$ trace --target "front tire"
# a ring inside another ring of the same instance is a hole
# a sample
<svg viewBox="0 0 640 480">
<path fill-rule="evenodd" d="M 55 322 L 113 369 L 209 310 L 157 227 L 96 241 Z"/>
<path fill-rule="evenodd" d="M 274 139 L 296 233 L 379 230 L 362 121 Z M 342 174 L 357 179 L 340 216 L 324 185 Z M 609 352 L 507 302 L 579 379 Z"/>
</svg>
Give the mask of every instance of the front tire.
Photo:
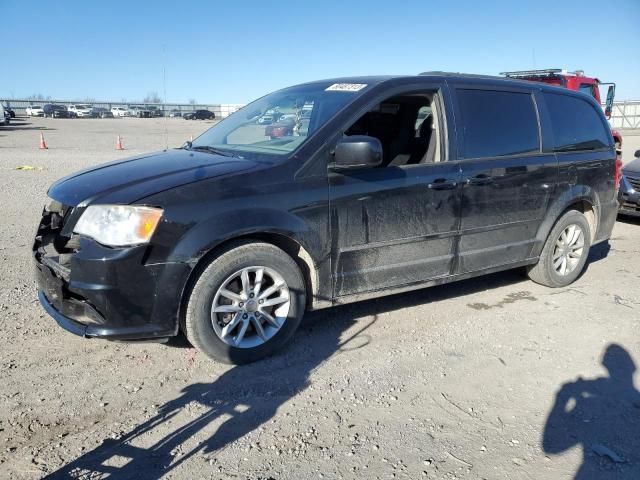
<svg viewBox="0 0 640 480">
<path fill-rule="evenodd" d="M 530 279 L 537 283 L 554 288 L 564 287 L 574 282 L 581 274 L 586 264 L 591 244 L 591 233 L 589 224 L 584 214 L 575 210 L 570 210 L 561 216 L 551 231 L 546 241 L 539 259 L 538 263 L 528 268 L 528 275 Z"/>
<path fill-rule="evenodd" d="M 244 364 L 253 362 L 273 353 L 287 343 L 300 324 L 306 304 L 306 296 L 304 279 L 295 261 L 282 250 L 271 244 L 259 242 L 246 242 L 233 245 L 224 251 L 201 271 L 190 293 L 185 315 L 182 320 L 182 329 L 190 343 L 212 359 L 231 364 Z"/>
</svg>

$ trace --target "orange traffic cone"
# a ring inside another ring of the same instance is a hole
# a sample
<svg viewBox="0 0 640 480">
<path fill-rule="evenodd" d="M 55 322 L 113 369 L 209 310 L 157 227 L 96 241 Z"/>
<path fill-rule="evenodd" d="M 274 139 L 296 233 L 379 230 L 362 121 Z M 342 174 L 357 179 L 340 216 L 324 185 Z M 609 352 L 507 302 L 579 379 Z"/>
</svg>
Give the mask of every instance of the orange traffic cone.
<svg viewBox="0 0 640 480">
<path fill-rule="evenodd" d="M 124 150 L 124 148 L 121 137 L 119 134 L 117 137 L 116 148 L 116 150 Z"/>
<path fill-rule="evenodd" d="M 39 149 L 48 149 L 47 145 L 46 145 L 43 133 L 41 131 L 40 136 L 40 142 Z"/>
</svg>

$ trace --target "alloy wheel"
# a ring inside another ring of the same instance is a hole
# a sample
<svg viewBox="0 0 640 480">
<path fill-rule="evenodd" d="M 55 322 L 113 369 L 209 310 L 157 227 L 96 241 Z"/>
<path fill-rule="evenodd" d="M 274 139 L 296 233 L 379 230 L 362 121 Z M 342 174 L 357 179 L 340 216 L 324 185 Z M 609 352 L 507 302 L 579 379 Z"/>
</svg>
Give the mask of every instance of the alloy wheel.
<svg viewBox="0 0 640 480">
<path fill-rule="evenodd" d="M 565 276 L 574 271 L 580 262 L 584 251 L 584 234 L 583 230 L 579 225 L 571 224 L 564 229 L 555 243 L 552 259 L 553 267 L 558 275 Z"/>
<path fill-rule="evenodd" d="M 259 266 L 251 266 L 238 271 L 227 278 L 216 292 L 211 309 L 211 321 L 215 332 L 222 341 L 231 346 L 238 348 L 253 348 L 265 343 L 275 336 L 284 324 L 289 313 L 291 298 L 287 284 L 279 273 L 269 267 Z"/>
</svg>

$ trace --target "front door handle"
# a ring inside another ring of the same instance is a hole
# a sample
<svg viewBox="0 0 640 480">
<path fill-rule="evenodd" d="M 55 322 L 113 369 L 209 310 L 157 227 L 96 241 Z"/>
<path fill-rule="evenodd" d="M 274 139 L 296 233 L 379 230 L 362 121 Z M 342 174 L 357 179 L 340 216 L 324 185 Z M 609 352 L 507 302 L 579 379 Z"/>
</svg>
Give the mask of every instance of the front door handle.
<svg viewBox="0 0 640 480">
<path fill-rule="evenodd" d="M 452 189 L 456 188 L 458 184 L 457 181 L 451 180 L 444 178 L 439 178 L 428 184 L 427 187 L 434 190 L 445 190 Z"/>
<path fill-rule="evenodd" d="M 483 174 L 482 174 L 472 177 L 466 179 L 466 185 L 480 186 L 487 185 L 493 183 L 493 177 L 489 175 Z"/>
</svg>

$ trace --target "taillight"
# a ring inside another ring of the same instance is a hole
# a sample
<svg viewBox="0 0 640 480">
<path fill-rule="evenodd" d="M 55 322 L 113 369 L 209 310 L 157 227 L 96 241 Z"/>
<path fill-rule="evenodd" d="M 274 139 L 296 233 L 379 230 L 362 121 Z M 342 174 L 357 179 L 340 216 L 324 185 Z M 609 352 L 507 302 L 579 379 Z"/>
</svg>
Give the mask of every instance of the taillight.
<svg viewBox="0 0 640 480">
<path fill-rule="evenodd" d="M 622 168 L 623 164 L 620 158 L 618 157 L 617 156 L 615 165 L 614 184 L 616 189 L 618 189 L 620 184 L 622 173 Z"/>
</svg>

